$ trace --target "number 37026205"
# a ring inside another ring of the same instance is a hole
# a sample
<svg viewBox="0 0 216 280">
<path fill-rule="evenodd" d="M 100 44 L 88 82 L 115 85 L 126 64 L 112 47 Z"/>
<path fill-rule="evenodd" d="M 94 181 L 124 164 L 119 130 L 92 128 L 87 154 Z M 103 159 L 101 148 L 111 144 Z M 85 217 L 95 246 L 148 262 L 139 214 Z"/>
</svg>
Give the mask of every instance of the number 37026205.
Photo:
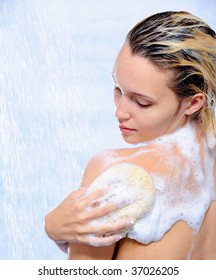
<svg viewBox="0 0 216 280">
<path fill-rule="evenodd" d="M 178 275 L 179 273 L 179 267 L 146 267 L 140 267 L 136 266 L 138 267 L 132 267 L 132 269 L 131 274 L 134 275 Z"/>
</svg>

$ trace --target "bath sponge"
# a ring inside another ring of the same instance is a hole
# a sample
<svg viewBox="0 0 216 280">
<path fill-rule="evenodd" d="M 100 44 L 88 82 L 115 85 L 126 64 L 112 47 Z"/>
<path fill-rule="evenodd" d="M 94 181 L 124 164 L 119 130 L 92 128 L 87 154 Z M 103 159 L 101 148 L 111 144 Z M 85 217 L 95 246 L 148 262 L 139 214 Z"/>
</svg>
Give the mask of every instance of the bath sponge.
<svg viewBox="0 0 216 280">
<path fill-rule="evenodd" d="M 108 187 L 108 190 L 102 199 L 98 203 L 97 201 L 97 206 L 102 206 L 108 203 L 118 203 L 121 205 L 121 201 L 128 201 L 128 205 L 116 211 L 109 214 L 98 219 L 93 221 L 94 224 L 97 224 L 107 222 L 111 223 L 120 221 L 125 218 L 133 220 L 135 222 L 151 209 L 155 198 L 155 188 L 152 180 L 149 174 L 141 167 L 137 165 L 130 163 L 120 163 L 114 165 L 106 170 L 95 179 L 86 192 L 89 193 L 107 187 Z M 125 231 L 120 233 L 125 236 L 127 232 Z M 93 202 L 92 207 L 95 206 Z"/>
</svg>

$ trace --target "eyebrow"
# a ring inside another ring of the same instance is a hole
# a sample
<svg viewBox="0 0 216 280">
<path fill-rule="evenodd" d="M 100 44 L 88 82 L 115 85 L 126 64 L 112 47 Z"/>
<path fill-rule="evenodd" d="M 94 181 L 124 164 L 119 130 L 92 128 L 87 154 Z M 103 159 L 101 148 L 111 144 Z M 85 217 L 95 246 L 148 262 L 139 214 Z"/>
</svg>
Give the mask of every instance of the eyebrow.
<svg viewBox="0 0 216 280">
<path fill-rule="evenodd" d="M 147 95 L 139 93 L 134 92 L 130 92 L 130 93 L 139 97 L 142 97 L 154 102 L 155 102 L 157 101 L 153 98 Z M 113 74 L 112 72 L 112 77 L 115 83 L 115 85 L 119 87 L 121 91 L 124 91 L 120 88 L 122 87 L 117 83 Z"/>
</svg>

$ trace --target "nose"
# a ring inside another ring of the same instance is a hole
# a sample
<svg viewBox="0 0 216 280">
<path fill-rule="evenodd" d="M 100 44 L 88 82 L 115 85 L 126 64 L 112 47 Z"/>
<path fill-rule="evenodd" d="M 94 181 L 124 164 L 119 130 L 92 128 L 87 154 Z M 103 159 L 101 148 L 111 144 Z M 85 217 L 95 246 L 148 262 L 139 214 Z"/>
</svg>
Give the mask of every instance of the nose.
<svg viewBox="0 0 216 280">
<path fill-rule="evenodd" d="M 130 119 L 131 115 L 129 111 L 129 105 L 127 101 L 127 97 L 123 95 L 119 99 L 116 103 L 116 110 L 115 115 L 120 121 L 124 121 Z"/>
</svg>

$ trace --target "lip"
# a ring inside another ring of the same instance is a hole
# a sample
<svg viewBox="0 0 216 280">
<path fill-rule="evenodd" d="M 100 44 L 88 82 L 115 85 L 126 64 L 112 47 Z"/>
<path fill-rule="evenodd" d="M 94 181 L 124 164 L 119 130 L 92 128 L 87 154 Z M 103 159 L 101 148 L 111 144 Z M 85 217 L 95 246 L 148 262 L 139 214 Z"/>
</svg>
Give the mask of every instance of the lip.
<svg viewBox="0 0 216 280">
<path fill-rule="evenodd" d="M 119 127 L 122 133 L 126 133 L 127 134 L 131 133 L 135 131 L 135 129 L 133 129 L 120 125 L 119 126 Z"/>
</svg>

